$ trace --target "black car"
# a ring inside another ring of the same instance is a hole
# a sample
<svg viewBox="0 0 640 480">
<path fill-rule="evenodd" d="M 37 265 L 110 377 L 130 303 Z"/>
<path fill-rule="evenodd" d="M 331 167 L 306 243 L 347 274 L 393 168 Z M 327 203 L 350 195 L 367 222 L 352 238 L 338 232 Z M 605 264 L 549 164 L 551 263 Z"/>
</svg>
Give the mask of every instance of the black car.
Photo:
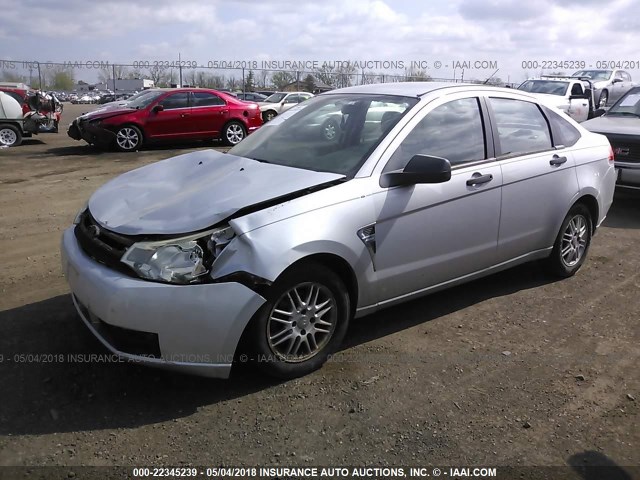
<svg viewBox="0 0 640 480">
<path fill-rule="evenodd" d="M 589 120 L 580 124 L 590 131 L 603 134 L 607 136 L 612 146 L 615 164 L 618 171 L 617 185 L 626 188 L 640 189 L 640 86 L 631 89 L 623 96 L 601 117 Z"/>
</svg>

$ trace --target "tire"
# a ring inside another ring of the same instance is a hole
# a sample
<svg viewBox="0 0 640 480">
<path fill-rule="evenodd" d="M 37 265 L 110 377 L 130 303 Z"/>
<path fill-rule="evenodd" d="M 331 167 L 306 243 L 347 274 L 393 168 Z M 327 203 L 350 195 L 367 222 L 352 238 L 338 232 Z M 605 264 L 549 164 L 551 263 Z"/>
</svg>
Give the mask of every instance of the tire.
<svg viewBox="0 0 640 480">
<path fill-rule="evenodd" d="M 59 131 L 59 123 L 58 121 L 54 121 L 52 133 L 58 133 Z"/>
<path fill-rule="evenodd" d="M 602 93 L 601 91 L 600 97 L 598 101 L 598 108 L 605 108 L 608 101 L 608 93 L 605 89 Z"/>
<path fill-rule="evenodd" d="M 350 300 L 343 282 L 334 272 L 317 263 L 306 263 L 284 273 L 273 285 L 266 296 L 268 300 L 256 313 L 250 325 L 250 337 L 252 349 L 252 357 L 260 369 L 269 375 L 284 379 L 290 379 L 305 375 L 320 368 L 341 343 L 347 331 L 350 314 Z"/>
<path fill-rule="evenodd" d="M 272 110 L 269 110 L 263 113 L 263 120 L 265 123 L 271 120 L 277 116 L 277 114 L 276 112 Z"/>
<path fill-rule="evenodd" d="M 584 262 L 590 245 L 593 232 L 593 226 L 591 214 L 584 204 L 576 204 L 571 209 L 565 218 L 563 222 L 557 237 L 551 254 L 547 261 L 546 267 L 550 274 L 564 278 L 572 276 L 578 271 Z"/>
<path fill-rule="evenodd" d="M 21 145 L 22 141 L 22 135 L 20 131 L 16 126 L 9 124 L 0 124 L 0 147 L 9 146 L 7 147 L 12 147 Z"/>
<path fill-rule="evenodd" d="M 334 119 L 328 119 L 321 125 L 322 138 L 327 141 L 330 142 L 336 141 L 339 135 L 340 126 L 338 122 Z"/>
<path fill-rule="evenodd" d="M 125 125 L 117 128 L 115 143 L 117 149 L 124 152 L 129 152 L 139 150 L 143 142 L 143 135 L 140 129 L 133 125 Z"/>
<path fill-rule="evenodd" d="M 232 121 L 227 124 L 223 129 L 222 134 L 222 140 L 225 145 L 232 146 L 236 145 L 246 137 L 246 131 L 244 126 L 240 122 L 236 121 Z"/>
</svg>

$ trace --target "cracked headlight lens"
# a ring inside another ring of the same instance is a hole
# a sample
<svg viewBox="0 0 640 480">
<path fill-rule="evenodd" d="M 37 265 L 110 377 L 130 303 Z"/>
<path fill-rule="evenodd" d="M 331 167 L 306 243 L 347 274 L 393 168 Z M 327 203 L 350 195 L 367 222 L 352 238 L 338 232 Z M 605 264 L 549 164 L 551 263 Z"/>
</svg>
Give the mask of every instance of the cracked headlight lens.
<svg viewBox="0 0 640 480">
<path fill-rule="evenodd" d="M 223 227 L 194 235 L 175 239 L 147 242 L 137 242 L 126 251 L 121 260 L 130 267 L 141 277 L 146 279 L 184 285 L 196 282 L 210 271 L 210 267 L 217 256 L 222 250 L 236 235 L 230 227 Z"/>
</svg>

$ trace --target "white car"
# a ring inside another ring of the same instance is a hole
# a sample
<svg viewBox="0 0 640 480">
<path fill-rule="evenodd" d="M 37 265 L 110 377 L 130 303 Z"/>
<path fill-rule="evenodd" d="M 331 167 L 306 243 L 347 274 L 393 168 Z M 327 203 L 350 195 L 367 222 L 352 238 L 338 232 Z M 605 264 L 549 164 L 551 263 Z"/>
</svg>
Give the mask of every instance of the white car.
<svg viewBox="0 0 640 480">
<path fill-rule="evenodd" d="M 265 122 L 272 120 L 276 116 L 286 111 L 290 108 L 314 96 L 313 94 L 306 92 L 276 92 L 268 97 L 262 102 L 258 102 Z"/>
<path fill-rule="evenodd" d="M 565 77 L 548 76 L 535 79 L 530 79 L 521 84 L 518 89 L 534 94 L 545 103 L 561 110 L 576 121 L 581 122 L 585 121 L 593 116 L 591 113 L 594 108 L 593 92 L 589 82 L 575 78 Z"/>
</svg>

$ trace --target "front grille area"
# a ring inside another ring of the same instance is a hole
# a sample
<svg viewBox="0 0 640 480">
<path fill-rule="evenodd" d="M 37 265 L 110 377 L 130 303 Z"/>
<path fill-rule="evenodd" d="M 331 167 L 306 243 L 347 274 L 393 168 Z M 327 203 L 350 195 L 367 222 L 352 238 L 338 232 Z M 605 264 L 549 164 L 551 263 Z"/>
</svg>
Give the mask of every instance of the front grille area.
<svg viewBox="0 0 640 480">
<path fill-rule="evenodd" d="M 615 161 L 619 162 L 634 163 L 640 163 L 640 136 L 607 134 L 607 136 L 613 148 Z"/>
<path fill-rule="evenodd" d="M 132 238 L 109 231 L 99 225 L 87 210 L 82 215 L 80 221 L 74 230 L 76 238 L 82 250 L 90 257 L 96 261 L 111 268 L 131 276 L 135 276 L 131 269 L 120 261 L 127 249 L 135 242 Z"/>
<path fill-rule="evenodd" d="M 107 324 L 95 315 L 75 297 L 76 302 L 85 318 L 90 322 L 93 327 L 112 347 L 121 352 L 133 355 L 142 356 L 150 358 L 161 358 L 161 353 L 159 343 L 158 335 L 154 333 L 134 330 Z"/>
</svg>

